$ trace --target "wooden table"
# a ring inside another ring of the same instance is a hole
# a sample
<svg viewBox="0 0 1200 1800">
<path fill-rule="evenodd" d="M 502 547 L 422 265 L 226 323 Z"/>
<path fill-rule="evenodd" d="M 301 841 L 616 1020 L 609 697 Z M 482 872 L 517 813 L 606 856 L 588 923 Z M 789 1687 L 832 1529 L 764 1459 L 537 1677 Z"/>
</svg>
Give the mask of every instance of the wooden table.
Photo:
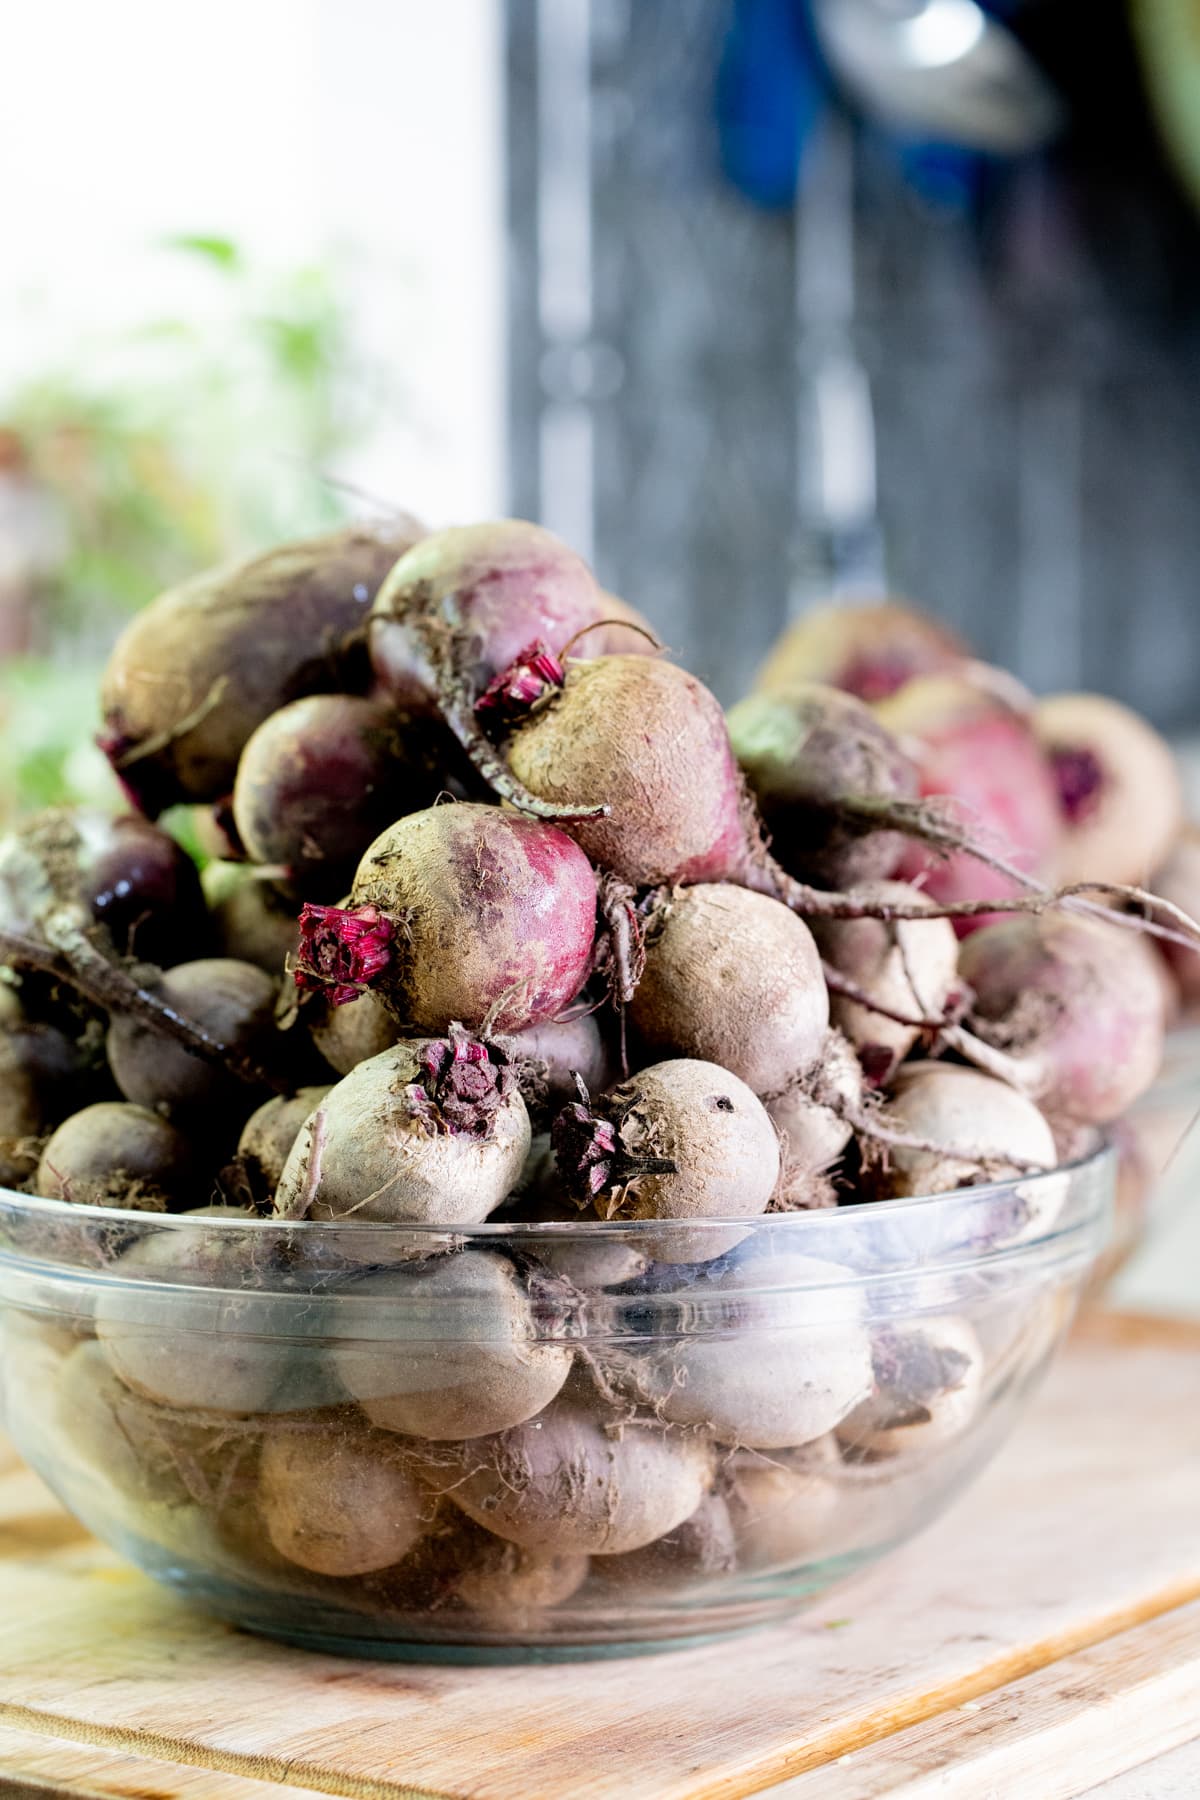
<svg viewBox="0 0 1200 1800">
<path fill-rule="evenodd" d="M 727 1800 L 767 1791 L 778 1800 L 1070 1800 L 1142 1764 L 1200 1736 L 1200 1326 L 1109 1317 L 1079 1334 L 1003 1457 L 936 1530 L 787 1626 L 712 1647 L 626 1661 L 554 1667 L 472 1669 L 340 1661 L 258 1641 L 192 1613 L 88 1537 L 23 1469 L 0 1476 L 0 1794 L 260 1800 L 317 1793 L 397 1800 Z M 1115 1800 L 1155 1795 L 1116 1784 Z"/>
</svg>

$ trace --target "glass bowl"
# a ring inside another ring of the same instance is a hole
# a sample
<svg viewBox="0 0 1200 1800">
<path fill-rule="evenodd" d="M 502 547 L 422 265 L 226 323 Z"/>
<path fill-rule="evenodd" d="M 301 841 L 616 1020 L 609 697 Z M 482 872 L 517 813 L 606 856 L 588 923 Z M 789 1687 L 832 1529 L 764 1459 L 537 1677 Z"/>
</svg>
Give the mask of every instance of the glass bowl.
<svg viewBox="0 0 1200 1800">
<path fill-rule="evenodd" d="M 1193 1200 L 1200 1188 L 1200 1023 L 1177 1026 L 1167 1037 L 1163 1065 L 1154 1083 L 1118 1122 L 1111 1132 L 1118 1157 L 1114 1221 L 1107 1247 L 1093 1274 L 1089 1298 L 1100 1298 L 1113 1277 L 1128 1263 L 1136 1251 Z"/>
<path fill-rule="evenodd" d="M 1056 1172 L 934 1197 L 756 1219 L 674 1223 L 486 1224 L 460 1231 L 111 1212 L 0 1192 L 0 1274 L 5 1422 L 19 1450 L 88 1529 L 197 1604 L 251 1630 L 322 1650 L 422 1659 L 517 1660 L 617 1653 L 703 1639 L 778 1619 L 926 1526 L 996 1450 L 1061 1340 L 1108 1228 L 1115 1158 L 1105 1148 Z"/>
</svg>

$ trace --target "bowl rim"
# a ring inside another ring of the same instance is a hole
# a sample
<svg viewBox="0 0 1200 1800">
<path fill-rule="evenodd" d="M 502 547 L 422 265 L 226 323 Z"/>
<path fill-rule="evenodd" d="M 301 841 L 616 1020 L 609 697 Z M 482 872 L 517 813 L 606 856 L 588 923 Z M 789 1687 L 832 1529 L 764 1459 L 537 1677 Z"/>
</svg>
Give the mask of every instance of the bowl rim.
<svg viewBox="0 0 1200 1800">
<path fill-rule="evenodd" d="M 232 1235 L 261 1232 L 264 1228 L 316 1238 L 334 1233 L 350 1233 L 363 1244 L 382 1238 L 453 1239 L 460 1244 L 563 1238 L 620 1242 L 632 1236 L 762 1230 L 853 1230 L 857 1221 L 925 1219 L 942 1211 L 948 1218 L 1018 1188 L 1036 1188 L 1116 1168 L 1117 1154 L 1111 1134 L 1097 1129 L 1094 1146 L 1080 1156 L 1038 1173 L 1016 1176 L 941 1193 L 784 1212 L 699 1218 L 601 1220 L 581 1213 L 579 1220 L 532 1221 L 491 1217 L 477 1223 L 460 1225 L 394 1221 L 288 1219 L 271 1215 L 206 1214 L 201 1210 L 176 1214 L 75 1204 L 0 1187 L 0 1221 L 6 1212 L 85 1225 L 150 1228 L 185 1235 L 190 1231 Z M 1027 1251 L 1062 1236 L 1062 1223 L 1054 1222 L 1042 1233 L 1021 1241 L 1019 1248 Z M 0 1240 L 0 1260 L 7 1253 Z"/>
</svg>

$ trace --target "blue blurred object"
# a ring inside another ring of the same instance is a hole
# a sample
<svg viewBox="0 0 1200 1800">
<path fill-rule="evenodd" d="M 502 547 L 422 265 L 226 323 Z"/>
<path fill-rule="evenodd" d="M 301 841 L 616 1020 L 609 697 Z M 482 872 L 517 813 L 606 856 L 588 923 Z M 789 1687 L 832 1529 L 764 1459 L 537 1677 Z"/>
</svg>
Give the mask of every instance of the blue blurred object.
<svg viewBox="0 0 1200 1800">
<path fill-rule="evenodd" d="M 722 168 L 728 177 L 748 198 L 766 209 L 787 209 L 793 204 L 803 154 L 827 98 L 827 79 L 812 34 L 806 0 L 733 0 L 731 24 L 724 44 L 717 77 L 716 102 Z"/>
<path fill-rule="evenodd" d="M 1023 0 L 927 0 L 909 16 L 857 0 L 735 0 L 718 74 L 717 111 L 722 163 L 727 176 L 757 205 L 780 209 L 793 203 L 803 156 L 828 95 L 840 87 L 873 128 L 890 143 L 906 181 L 922 198 L 943 210 L 970 212 L 978 202 L 990 166 L 1047 142 L 1062 123 L 1059 96 L 1029 53 L 1001 22 L 1016 17 Z M 933 130 L 919 129 L 926 113 Z M 937 129 L 942 120 L 958 129 Z"/>
</svg>

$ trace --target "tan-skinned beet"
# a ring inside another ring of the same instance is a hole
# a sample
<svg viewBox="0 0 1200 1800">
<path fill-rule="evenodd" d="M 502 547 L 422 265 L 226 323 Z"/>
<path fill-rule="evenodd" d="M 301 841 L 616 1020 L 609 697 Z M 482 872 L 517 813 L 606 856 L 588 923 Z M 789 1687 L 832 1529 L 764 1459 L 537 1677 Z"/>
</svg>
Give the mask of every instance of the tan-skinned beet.
<svg viewBox="0 0 1200 1800">
<path fill-rule="evenodd" d="M 817 949 L 805 923 L 779 902 L 728 883 L 687 886 L 664 896 L 645 931 L 645 966 L 629 1009 L 629 1021 L 645 1050 L 719 1063 L 761 1095 L 783 1089 L 811 1068 L 821 1051 L 829 1021 L 829 1002 Z"/>
<path fill-rule="evenodd" d="M 268 1433 L 262 1449 L 257 1504 L 271 1542 L 288 1560 L 319 1574 L 344 1577 L 368 1573 L 400 1562 L 427 1532 L 434 1509 L 429 1494 L 412 1473 L 411 1464 L 395 1439 L 340 1420 L 327 1423 L 315 1419 L 275 1427 Z"/>
<path fill-rule="evenodd" d="M 330 1085 L 305 1086 L 292 1096 L 275 1096 L 255 1111 L 244 1125 L 237 1146 L 237 1156 L 255 1199 L 263 1202 L 274 1195 L 290 1154 L 302 1129 L 330 1092 Z"/>
<path fill-rule="evenodd" d="M 742 1254 L 704 1282 L 704 1305 L 713 1325 L 704 1332 L 605 1355 L 605 1367 L 618 1387 L 673 1425 L 700 1430 L 730 1448 L 773 1450 L 801 1446 L 825 1435 L 872 1391 L 869 1340 L 861 1319 L 862 1297 L 849 1270 L 796 1252 Z"/>
<path fill-rule="evenodd" d="M 526 1548 L 555 1553 L 613 1555 L 637 1549 L 655 1540 L 693 1514 L 715 1473 L 712 1448 L 697 1437 L 671 1433 L 648 1423 L 621 1427 L 589 1401 L 572 1394 L 561 1396 L 537 1418 L 498 1435 L 458 1445 L 429 1446 L 420 1466 L 431 1488 L 496 1536 Z"/>
<path fill-rule="evenodd" d="M 299 1134 L 280 1177 L 274 1208 L 280 1216 L 455 1226 L 482 1222 L 517 1184 L 531 1138 L 527 1110 L 503 1054 L 461 1034 L 452 1039 L 404 1041 L 361 1064 L 332 1087 Z"/>
<path fill-rule="evenodd" d="M 205 1060 L 139 1017 L 118 1013 L 108 1029 L 108 1056 L 113 1076 L 126 1099 L 162 1112 L 176 1121 L 189 1123 L 226 1116 L 236 1122 L 239 1109 L 249 1110 L 254 1101 L 254 1089 L 212 1060 Z M 269 1063 L 276 1051 L 274 1020 L 278 986 L 264 971 L 252 965 L 226 958 L 208 958 L 176 965 L 158 978 L 152 990 L 161 1003 L 248 1059 Z M 262 1093 L 270 1076 L 265 1067 Z"/>
<path fill-rule="evenodd" d="M 581 1206 L 591 1203 L 602 1218 L 691 1221 L 754 1217 L 767 1209 L 780 1173 L 778 1137 L 761 1102 L 737 1076 L 712 1062 L 680 1058 L 649 1066 L 599 1099 L 571 1103 L 556 1119 L 552 1135 L 558 1169 L 565 1189 Z M 648 1237 L 655 1258 L 667 1261 L 703 1260 L 723 1253 L 739 1233 L 702 1230 Z"/>
<path fill-rule="evenodd" d="M 53 1133 L 41 1154 L 35 1184 L 39 1195 L 78 1204 L 153 1211 L 178 1210 L 202 1198 L 203 1179 L 198 1152 L 188 1139 L 162 1116 L 146 1108 L 123 1102 L 98 1102 L 71 1116 Z"/>
<path fill-rule="evenodd" d="M 352 525 L 202 574 L 165 593 L 135 617 L 115 646 L 102 682 L 102 746 L 136 805 L 152 816 L 176 802 L 216 800 L 231 792 L 240 754 L 256 726 L 286 703 L 305 694 L 366 686 L 366 622 L 378 588 L 398 557 L 421 535 L 410 519 L 398 519 L 375 526 Z"/>
<path fill-rule="evenodd" d="M 429 1439 L 465 1439 L 502 1431 L 532 1418 L 557 1395 L 571 1368 L 573 1352 L 568 1344 L 540 1341 L 527 1284 L 509 1259 L 481 1248 L 367 1278 L 357 1285 L 345 1306 L 354 1336 L 334 1354 L 339 1377 L 372 1424 L 389 1431 Z"/>
</svg>

